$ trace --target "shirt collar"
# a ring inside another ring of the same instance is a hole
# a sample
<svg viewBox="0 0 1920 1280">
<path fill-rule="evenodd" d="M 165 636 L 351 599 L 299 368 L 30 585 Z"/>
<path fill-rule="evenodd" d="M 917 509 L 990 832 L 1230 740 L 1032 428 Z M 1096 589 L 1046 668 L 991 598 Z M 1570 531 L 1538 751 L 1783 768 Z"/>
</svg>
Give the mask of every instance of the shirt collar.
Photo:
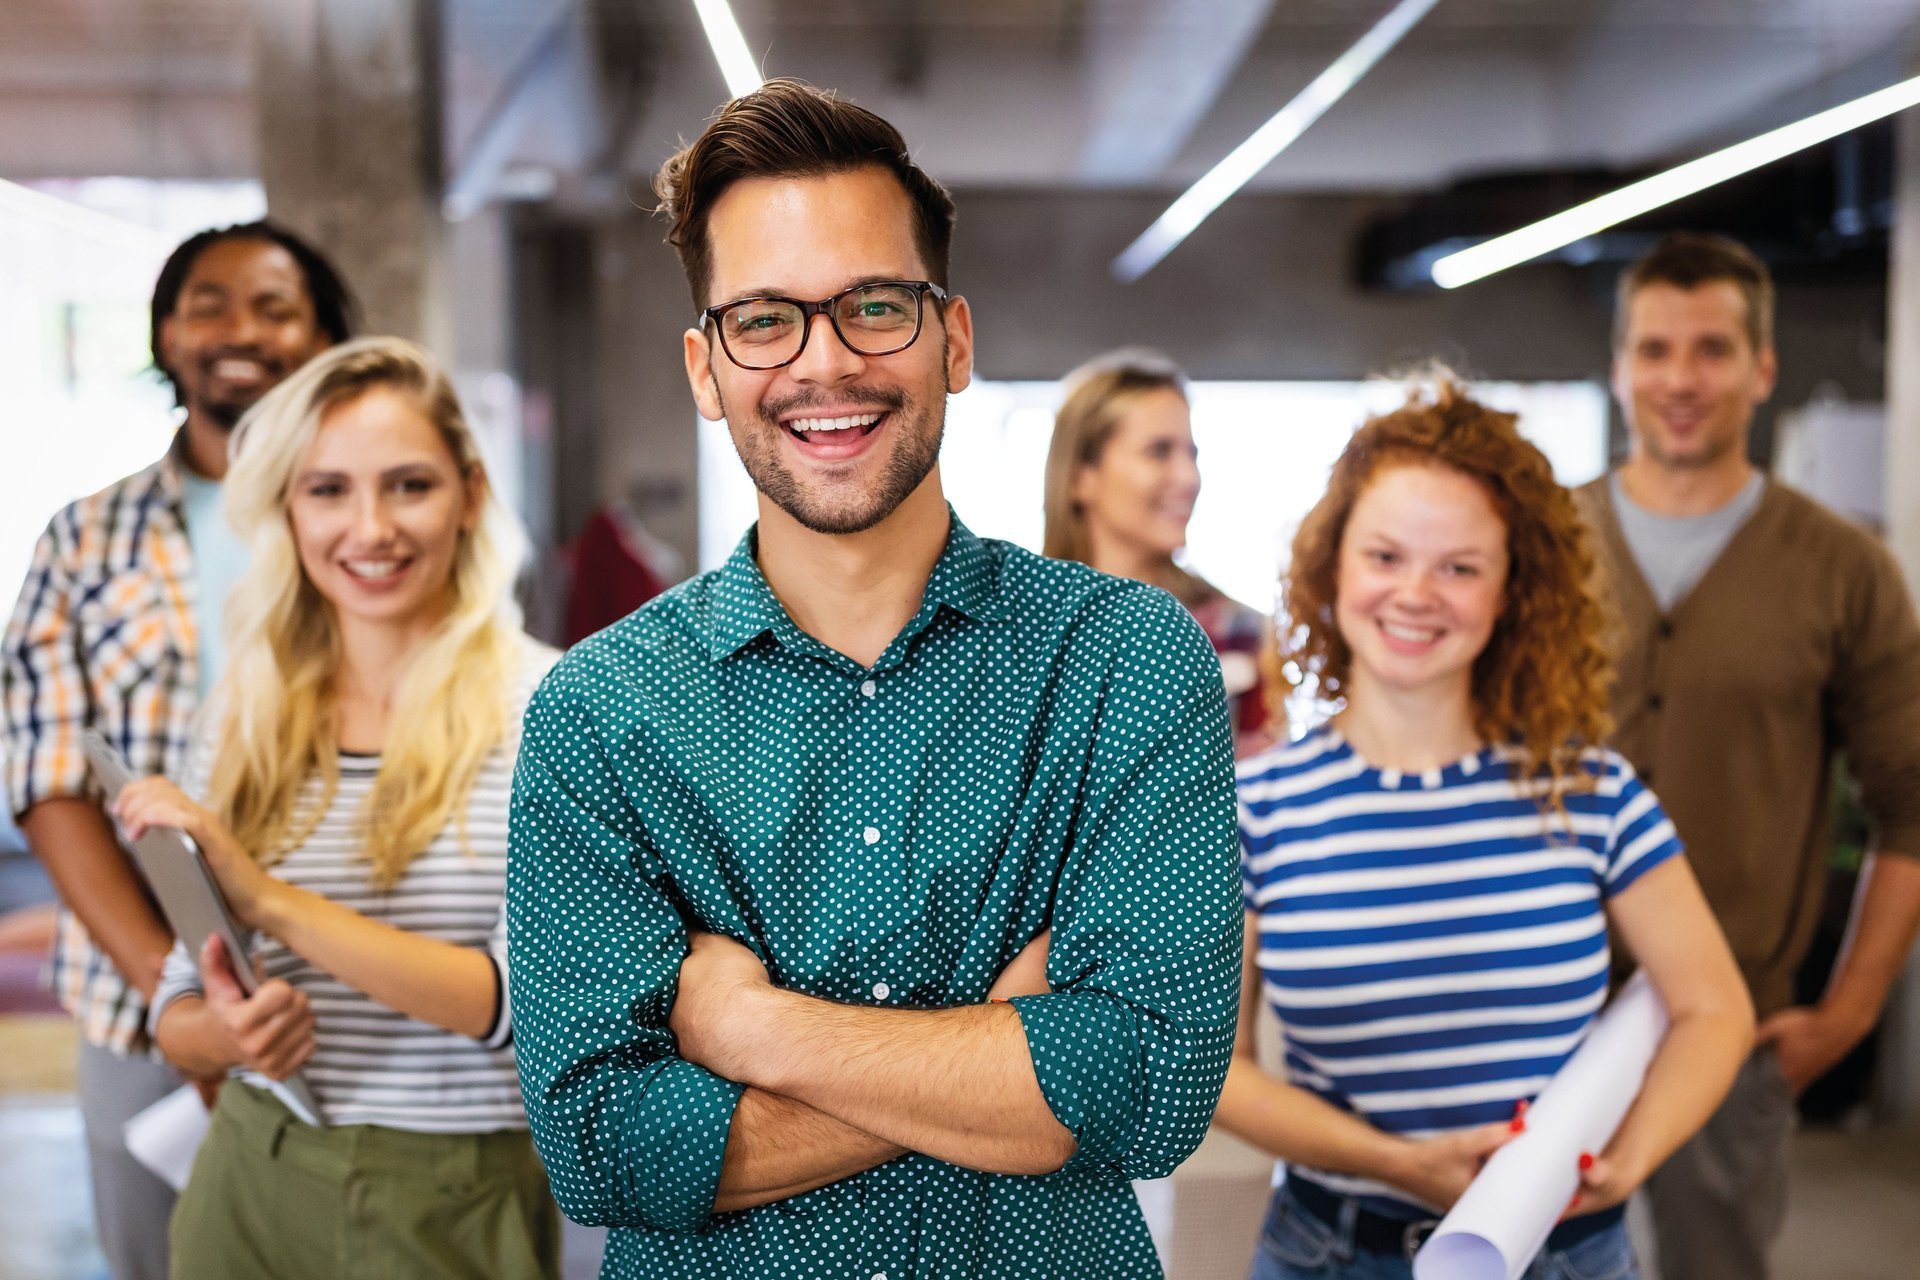
<svg viewBox="0 0 1920 1280">
<path fill-rule="evenodd" d="M 187 459 L 187 431 L 183 426 L 177 429 L 167 451 L 159 462 L 156 479 L 160 491 L 169 502 L 178 503 L 183 500 L 185 491 L 184 478 L 189 466 Z"/>
<path fill-rule="evenodd" d="M 792 649 L 813 645 L 792 621 L 774 595 L 757 564 L 757 524 L 749 529 L 715 576 L 708 650 L 715 662 L 733 654 L 768 632 Z M 982 540 L 972 533 L 949 507 L 950 528 L 947 543 L 928 580 L 920 609 L 901 634 L 909 638 L 925 629 L 944 606 L 974 621 L 999 622 L 1010 616 L 1008 604 L 1001 593 L 997 563 Z"/>
</svg>

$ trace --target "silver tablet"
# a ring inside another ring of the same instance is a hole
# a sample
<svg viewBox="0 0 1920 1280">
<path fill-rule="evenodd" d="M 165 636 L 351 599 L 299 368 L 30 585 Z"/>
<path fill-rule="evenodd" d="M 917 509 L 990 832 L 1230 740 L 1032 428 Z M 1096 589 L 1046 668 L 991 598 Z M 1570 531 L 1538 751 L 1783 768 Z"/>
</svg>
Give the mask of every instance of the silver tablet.
<svg viewBox="0 0 1920 1280">
<path fill-rule="evenodd" d="M 178 939 L 196 959 L 209 937 L 219 936 L 225 944 L 241 989 L 250 996 L 259 985 L 249 959 L 250 950 L 201 851 L 187 833 L 171 828 L 151 828 L 137 841 L 127 841 L 116 820 L 116 833 L 149 887 Z M 110 804 L 135 776 L 125 758 L 98 732 L 90 729 L 82 734 L 82 749 Z M 274 1093 L 302 1120 L 317 1127 L 326 1126 L 321 1110 L 307 1082 L 298 1071 L 283 1081 L 271 1082 Z"/>
</svg>

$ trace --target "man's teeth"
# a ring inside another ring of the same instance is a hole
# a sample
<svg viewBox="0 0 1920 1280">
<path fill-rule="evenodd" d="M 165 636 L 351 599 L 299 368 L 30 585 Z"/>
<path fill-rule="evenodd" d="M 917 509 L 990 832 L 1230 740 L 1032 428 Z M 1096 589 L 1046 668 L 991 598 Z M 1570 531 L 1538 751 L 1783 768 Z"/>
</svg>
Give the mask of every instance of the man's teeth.
<svg viewBox="0 0 1920 1280">
<path fill-rule="evenodd" d="M 1429 642 L 1437 636 L 1439 632 L 1429 629 L 1415 628 L 1392 623 L 1382 622 L 1381 627 L 1389 636 L 1413 642 Z"/>
<path fill-rule="evenodd" d="M 789 420 L 788 425 L 791 430 L 804 433 L 831 432 L 869 426 L 877 422 L 882 415 L 878 412 L 830 418 L 806 418 Z"/>
<path fill-rule="evenodd" d="M 264 374 L 264 368 L 259 362 L 239 359 L 224 359 L 214 362 L 213 371 L 216 376 L 232 379 L 248 379 L 260 377 Z"/>
<path fill-rule="evenodd" d="M 400 571 L 405 562 L 401 560 L 349 560 L 344 562 L 347 569 L 356 576 L 367 578 L 382 578 L 389 577 Z"/>
</svg>

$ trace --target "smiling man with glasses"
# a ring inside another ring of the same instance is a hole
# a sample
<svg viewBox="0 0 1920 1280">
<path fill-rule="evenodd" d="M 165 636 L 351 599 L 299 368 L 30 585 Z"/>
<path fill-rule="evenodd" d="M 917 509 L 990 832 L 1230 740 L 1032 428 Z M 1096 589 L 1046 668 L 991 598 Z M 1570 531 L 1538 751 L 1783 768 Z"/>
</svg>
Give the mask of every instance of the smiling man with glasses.
<svg viewBox="0 0 1920 1280">
<path fill-rule="evenodd" d="M 1239 890 L 1228 731 L 1218 666 L 1202 633 L 1170 595 L 973 535 L 945 503 L 937 464 L 947 395 L 968 384 L 973 346 L 971 310 L 945 283 L 954 206 L 885 121 L 831 94 L 779 80 L 731 104 L 661 172 L 660 190 L 700 314 L 683 340 L 690 386 L 702 415 L 724 420 L 759 493 L 759 520 L 724 567 L 673 590 L 567 654 L 529 710 L 516 784 L 509 900 L 513 1007 L 527 1108 L 560 1205 L 579 1220 L 613 1225 L 606 1274 L 619 1277 L 1148 1277 L 1160 1271 L 1128 1179 L 1166 1175 L 1200 1142 L 1225 1074 L 1237 1004 Z"/>
</svg>

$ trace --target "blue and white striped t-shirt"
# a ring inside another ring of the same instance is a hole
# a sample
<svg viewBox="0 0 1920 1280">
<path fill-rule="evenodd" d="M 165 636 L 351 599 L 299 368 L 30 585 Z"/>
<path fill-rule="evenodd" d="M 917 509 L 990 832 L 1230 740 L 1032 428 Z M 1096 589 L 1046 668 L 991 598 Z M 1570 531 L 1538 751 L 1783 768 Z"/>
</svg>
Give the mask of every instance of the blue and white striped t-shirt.
<svg viewBox="0 0 1920 1280">
<path fill-rule="evenodd" d="M 1290 1081 L 1390 1132 L 1414 1138 L 1509 1119 L 1518 1100 L 1533 1099 L 1570 1056 L 1605 1000 L 1610 962 L 1604 903 L 1681 849 L 1673 824 L 1624 759 L 1607 750 L 1584 757 L 1596 787 L 1565 794 L 1566 817 L 1541 812 L 1545 779 L 1514 779 L 1510 753 L 1498 746 L 1422 775 L 1374 768 L 1329 724 L 1296 741 L 1244 760 L 1237 769 L 1245 899 L 1258 919 L 1263 994 L 1282 1022 Z M 1303 1169 L 1328 1186 L 1404 1216 L 1429 1211 L 1378 1181 Z"/>
</svg>

